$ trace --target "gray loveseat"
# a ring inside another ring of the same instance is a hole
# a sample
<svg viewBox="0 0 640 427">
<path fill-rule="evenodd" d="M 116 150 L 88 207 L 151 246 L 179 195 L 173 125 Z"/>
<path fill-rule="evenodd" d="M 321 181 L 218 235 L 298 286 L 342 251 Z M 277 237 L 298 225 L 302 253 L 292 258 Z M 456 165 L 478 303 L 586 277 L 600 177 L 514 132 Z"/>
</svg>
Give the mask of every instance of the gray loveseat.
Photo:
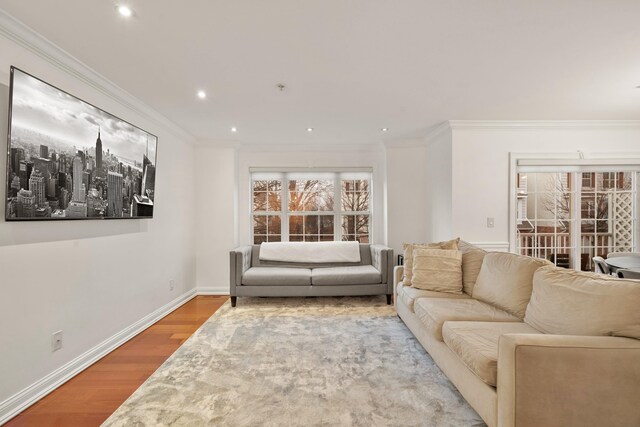
<svg viewBox="0 0 640 427">
<path fill-rule="evenodd" d="M 232 307 L 236 306 L 237 296 L 270 297 L 297 296 L 342 296 L 387 295 L 387 304 L 390 304 L 393 291 L 393 249 L 380 245 L 360 244 L 360 263 L 321 263 L 313 264 L 269 261 L 259 260 L 260 245 L 239 247 L 230 252 L 230 291 Z"/>
</svg>

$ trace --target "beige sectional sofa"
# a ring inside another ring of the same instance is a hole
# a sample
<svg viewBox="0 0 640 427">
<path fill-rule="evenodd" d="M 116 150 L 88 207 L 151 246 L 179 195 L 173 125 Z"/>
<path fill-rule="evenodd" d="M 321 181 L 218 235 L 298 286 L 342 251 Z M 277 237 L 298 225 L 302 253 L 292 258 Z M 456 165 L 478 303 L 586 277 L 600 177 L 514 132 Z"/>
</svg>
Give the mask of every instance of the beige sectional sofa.
<svg viewBox="0 0 640 427">
<path fill-rule="evenodd" d="M 403 267 L 396 267 L 394 275 L 396 312 L 438 365 L 489 426 L 545 427 L 562 426 L 640 426 L 640 282 L 562 269 L 541 260 L 505 253 L 490 253 L 461 242 L 464 293 L 456 294 L 417 289 L 402 283 Z"/>
</svg>

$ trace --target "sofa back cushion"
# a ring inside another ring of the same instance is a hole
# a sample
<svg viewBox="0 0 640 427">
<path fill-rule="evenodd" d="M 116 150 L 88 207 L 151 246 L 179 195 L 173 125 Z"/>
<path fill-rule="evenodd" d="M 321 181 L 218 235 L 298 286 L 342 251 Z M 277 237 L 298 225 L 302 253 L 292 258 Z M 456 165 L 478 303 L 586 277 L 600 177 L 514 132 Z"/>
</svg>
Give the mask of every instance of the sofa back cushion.
<svg viewBox="0 0 640 427">
<path fill-rule="evenodd" d="M 448 241 L 429 243 L 403 243 L 404 255 L 404 272 L 403 283 L 407 286 L 412 286 L 413 264 L 413 249 L 435 249 L 454 250 L 458 250 L 458 243 L 460 239 L 458 238 Z"/>
<path fill-rule="evenodd" d="M 459 249 L 462 253 L 462 271 L 463 291 L 467 294 L 471 296 L 481 268 L 484 258 L 487 253 L 488 252 L 476 246 L 475 246 L 461 240 L 459 243 Z"/>
<path fill-rule="evenodd" d="M 474 298 L 500 308 L 521 319 L 523 318 L 532 292 L 533 276 L 536 270 L 545 265 L 549 265 L 549 261 L 509 253 L 497 252 L 490 252 L 485 255 L 479 274 L 472 292 Z"/>
<path fill-rule="evenodd" d="M 619 279 L 601 274 L 581 272 L 549 266 L 538 270 L 534 275 L 532 296 L 526 311 L 524 321 L 531 326 L 545 333 L 563 335 L 618 336 L 640 339 L 640 281 Z"/>
<path fill-rule="evenodd" d="M 458 250 L 424 249 L 415 248 L 413 251 L 412 286 L 419 289 L 456 294 L 462 294 L 462 253 Z"/>
<path fill-rule="evenodd" d="M 300 263 L 290 262 L 270 261 L 260 260 L 259 256 L 260 254 L 260 245 L 252 245 L 251 267 L 283 267 L 306 268 L 329 267 L 358 266 L 356 265 L 372 265 L 371 249 L 369 244 L 360 244 L 360 262 L 356 262 L 352 263 L 348 262 L 344 263 Z"/>
</svg>

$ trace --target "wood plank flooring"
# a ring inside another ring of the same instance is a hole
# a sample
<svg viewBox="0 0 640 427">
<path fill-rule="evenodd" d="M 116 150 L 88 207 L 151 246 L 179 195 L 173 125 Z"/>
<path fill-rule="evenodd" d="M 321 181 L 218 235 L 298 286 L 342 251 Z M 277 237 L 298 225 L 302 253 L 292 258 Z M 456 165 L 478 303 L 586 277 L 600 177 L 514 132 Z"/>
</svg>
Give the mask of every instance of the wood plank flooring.
<svg viewBox="0 0 640 427">
<path fill-rule="evenodd" d="M 198 296 L 174 311 L 91 366 L 5 424 L 6 427 L 29 426 L 71 426 L 75 427 L 99 426 L 182 344 L 214 313 L 226 302 L 229 296 Z"/>
</svg>

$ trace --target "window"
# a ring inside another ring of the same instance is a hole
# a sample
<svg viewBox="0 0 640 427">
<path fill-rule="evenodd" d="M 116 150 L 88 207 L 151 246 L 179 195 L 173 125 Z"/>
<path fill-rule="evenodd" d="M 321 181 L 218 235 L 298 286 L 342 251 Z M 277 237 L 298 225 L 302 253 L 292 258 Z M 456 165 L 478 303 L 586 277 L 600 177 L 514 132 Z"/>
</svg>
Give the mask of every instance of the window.
<svg viewBox="0 0 640 427">
<path fill-rule="evenodd" d="M 342 180 L 341 200 L 342 204 L 341 208 L 342 214 L 342 240 L 356 240 L 362 243 L 369 243 L 369 215 L 365 213 L 369 211 L 369 180 Z"/>
<path fill-rule="evenodd" d="M 625 184 L 625 180 L 624 173 L 620 172 L 615 173 L 611 172 L 602 173 L 602 189 L 610 189 L 623 188 Z"/>
<path fill-rule="evenodd" d="M 254 243 L 281 241 L 281 228 L 282 223 L 281 206 L 281 195 L 282 183 L 278 180 L 259 180 L 253 182 L 253 219 Z"/>
<path fill-rule="evenodd" d="M 289 241 L 334 241 L 334 214 L 334 184 L 332 180 L 320 179 L 290 179 L 288 183 L 289 195 Z"/>
<path fill-rule="evenodd" d="M 516 237 L 517 253 L 547 259 L 560 266 L 586 271 L 593 271 L 592 257 L 597 256 L 606 257 L 610 251 L 638 251 L 640 231 L 637 216 L 639 201 L 639 173 L 631 168 L 623 171 L 589 171 L 587 166 L 569 168 L 580 172 L 547 172 L 541 167 L 526 167 L 519 169 L 517 176 L 518 184 L 526 177 L 526 207 L 517 206 Z M 523 198 L 521 185 L 516 191 L 518 201 Z M 593 166 L 594 170 L 603 168 Z"/>
<path fill-rule="evenodd" d="M 585 188 L 594 188 L 595 186 L 595 180 L 596 174 L 592 172 L 584 172 L 586 173 L 582 173 L 582 187 Z"/>
<path fill-rule="evenodd" d="M 276 241 L 305 241 L 309 242 L 343 240 L 359 241 L 367 244 L 370 240 L 371 212 L 371 174 L 362 172 L 344 173 L 315 173 L 317 174 L 257 172 L 252 174 L 253 201 L 252 206 L 253 240 L 255 244 Z"/>
</svg>

